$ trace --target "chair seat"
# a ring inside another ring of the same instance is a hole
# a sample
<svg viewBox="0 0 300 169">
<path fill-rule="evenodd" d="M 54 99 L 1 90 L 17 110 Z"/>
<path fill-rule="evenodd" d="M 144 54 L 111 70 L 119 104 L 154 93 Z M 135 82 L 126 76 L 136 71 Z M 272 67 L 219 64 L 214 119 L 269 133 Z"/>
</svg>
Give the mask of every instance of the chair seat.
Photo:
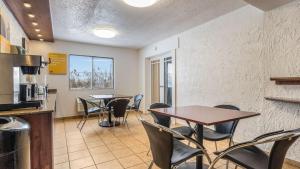
<svg viewBox="0 0 300 169">
<path fill-rule="evenodd" d="M 101 109 L 98 107 L 91 107 L 93 108 L 89 108 L 88 111 L 89 114 L 96 113 L 100 112 Z"/>
<path fill-rule="evenodd" d="M 173 145 L 173 152 L 171 160 L 171 164 L 173 165 L 177 165 L 197 155 L 201 155 L 203 154 L 201 150 L 199 149 L 193 148 L 175 139 L 174 138 Z"/>
<path fill-rule="evenodd" d="M 204 128 L 203 131 L 203 138 L 207 140 L 214 141 L 218 141 L 226 139 L 231 137 L 231 134 L 227 134 L 219 133 L 214 130 L 208 128 Z"/>
<path fill-rule="evenodd" d="M 252 147 L 243 148 L 235 150 L 229 153 L 222 158 L 227 159 L 245 168 L 262 169 L 266 169 L 268 168 L 268 164 L 269 158 L 267 154 L 263 151 L 255 146 L 250 146 Z M 220 153 L 214 153 L 218 155 Z"/>
<path fill-rule="evenodd" d="M 171 129 L 187 137 L 191 137 L 194 131 L 193 129 L 187 126 L 183 126 L 179 127 L 176 127 Z M 174 135 L 175 138 L 180 138 L 182 137 L 178 136 Z"/>
</svg>

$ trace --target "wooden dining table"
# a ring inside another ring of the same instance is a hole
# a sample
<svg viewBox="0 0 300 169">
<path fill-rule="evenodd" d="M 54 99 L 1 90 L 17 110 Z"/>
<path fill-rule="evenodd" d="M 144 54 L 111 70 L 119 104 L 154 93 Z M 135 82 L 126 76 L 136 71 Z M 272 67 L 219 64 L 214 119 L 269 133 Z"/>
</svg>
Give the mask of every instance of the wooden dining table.
<svg viewBox="0 0 300 169">
<path fill-rule="evenodd" d="M 202 145 L 203 145 L 203 125 L 208 125 L 206 126 L 218 124 L 235 120 L 238 120 L 252 117 L 260 115 L 260 113 L 241 111 L 226 109 L 216 108 L 196 105 L 196 106 L 173 107 L 167 108 L 148 109 L 148 111 L 152 111 L 160 114 L 163 115 L 180 119 L 195 123 L 196 140 Z M 196 164 L 187 163 L 185 164 L 186 166 L 187 164 L 188 168 L 200 169 L 207 168 L 207 166 L 203 164 L 203 157 L 199 155 L 196 159 Z"/>
<path fill-rule="evenodd" d="M 105 100 L 103 101 L 107 103 L 106 104 L 111 100 L 121 98 L 126 98 L 130 99 L 134 96 L 125 95 L 115 94 L 107 94 L 105 95 L 90 95 L 91 98 L 99 100 Z M 109 109 L 108 113 L 108 119 L 106 120 L 101 121 L 99 124 L 99 126 L 104 127 L 113 127 L 114 125 L 117 126 L 121 124 L 117 121 L 113 121 L 111 117 L 111 112 Z M 110 107 L 108 107 L 109 108 L 110 110 Z"/>
</svg>

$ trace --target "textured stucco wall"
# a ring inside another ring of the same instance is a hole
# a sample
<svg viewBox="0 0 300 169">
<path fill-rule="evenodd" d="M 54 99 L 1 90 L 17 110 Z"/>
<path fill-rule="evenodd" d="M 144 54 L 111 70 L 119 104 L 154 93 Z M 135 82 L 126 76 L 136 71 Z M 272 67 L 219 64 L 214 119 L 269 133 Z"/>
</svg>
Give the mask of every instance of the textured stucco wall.
<svg viewBox="0 0 300 169">
<path fill-rule="evenodd" d="M 268 79 L 272 76 L 281 76 L 288 77 L 293 76 L 300 77 L 300 0 L 294 2 L 273 10 L 269 12 L 265 13 L 264 22 L 263 54 L 264 60 L 264 96 L 278 96 L 296 98 L 300 98 L 300 86 L 286 86 L 276 85 Z M 300 105 L 268 101 L 264 100 L 263 104 L 262 115 L 260 119 L 260 123 L 265 124 L 260 128 L 260 132 L 271 131 L 284 128 L 288 129 L 300 127 Z M 300 162 L 300 140 L 289 150 L 289 157 Z"/>
<path fill-rule="evenodd" d="M 259 112 L 263 115 L 259 117 L 243 120 L 239 124 L 235 138 L 236 141 L 243 141 L 248 140 L 260 134 L 279 129 L 290 129 L 300 127 L 300 105 L 291 104 L 276 102 L 265 101 L 263 96 L 282 96 L 299 98 L 300 94 L 300 86 L 276 86 L 273 82 L 269 81 L 270 76 L 299 76 L 300 72 L 300 3 L 299 0 L 268 12 L 264 12 L 251 6 L 247 6 L 183 33 L 179 35 L 179 40 L 180 46 L 177 50 L 177 103 L 179 106 L 197 104 L 211 106 L 227 103 L 236 105 L 243 110 Z M 298 141 L 288 153 L 288 157 L 294 160 L 300 161 L 300 142 Z"/>
<path fill-rule="evenodd" d="M 237 106 L 244 110 L 257 112 L 261 112 L 263 104 L 264 83 L 263 62 L 262 49 L 264 13 L 260 10 L 251 6 L 246 6 L 222 17 L 183 33 L 179 37 L 180 46 L 177 50 L 177 63 L 176 67 L 177 79 L 177 106 L 190 105 L 201 105 L 212 106 L 220 104 L 232 104 Z M 257 122 L 261 119 L 257 117 L 240 121 L 236 136 L 236 140 L 241 141 L 250 139 L 258 135 L 263 125 Z"/>
<path fill-rule="evenodd" d="M 235 104 L 243 110 L 260 112 L 261 116 L 240 121 L 235 137 L 235 141 L 243 141 L 251 139 L 263 133 L 280 129 L 291 129 L 300 127 L 300 105 L 268 101 L 264 101 L 264 96 L 282 96 L 300 98 L 300 86 L 278 86 L 268 80 L 272 76 L 299 76 L 300 70 L 300 0 L 298 0 L 268 12 L 264 12 L 252 6 L 248 5 L 226 15 L 222 16 L 207 23 L 186 31 L 178 35 L 179 41 L 179 47 L 176 51 L 176 63 L 177 95 L 176 97 L 178 106 L 189 105 L 202 105 L 213 106 L 219 104 Z M 300 161 L 300 140 L 288 151 L 288 158 L 298 161 Z M 264 146 L 267 150 L 271 147 Z"/>
</svg>

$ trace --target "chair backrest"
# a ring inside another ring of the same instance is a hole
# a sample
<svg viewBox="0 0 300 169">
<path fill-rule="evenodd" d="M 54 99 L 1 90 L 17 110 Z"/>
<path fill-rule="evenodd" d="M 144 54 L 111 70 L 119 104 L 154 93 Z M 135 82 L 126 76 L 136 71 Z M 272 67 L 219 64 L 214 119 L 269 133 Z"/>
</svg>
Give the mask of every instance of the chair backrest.
<svg viewBox="0 0 300 169">
<path fill-rule="evenodd" d="M 272 147 L 269 159 L 269 162 L 268 169 L 281 169 L 283 165 L 286 154 L 291 145 L 299 138 L 300 129 L 296 129 L 298 130 L 293 130 L 298 132 L 298 135 L 296 135 L 290 138 L 291 137 L 286 138 L 282 140 L 276 141 L 275 142 Z"/>
<path fill-rule="evenodd" d="M 151 111 L 150 112 L 150 113 L 154 120 L 154 122 L 158 124 L 169 128 L 171 123 L 171 118 L 169 116 L 165 116 L 155 112 Z M 151 105 L 150 104 L 150 109 L 163 108 L 169 108 L 170 106 L 166 104 L 162 103 L 155 103 Z"/>
<path fill-rule="evenodd" d="M 234 120 L 236 121 L 224 122 L 226 123 L 216 124 L 215 126 L 215 130 L 220 133 L 229 134 L 233 134 L 239 121 L 240 120 Z M 237 110 L 241 110 L 237 107 L 232 105 L 218 105 L 214 107 L 219 108 L 226 109 Z"/>
<path fill-rule="evenodd" d="M 139 94 L 135 96 L 134 97 L 134 101 L 133 105 L 134 109 L 139 110 L 140 104 L 142 100 L 143 96 L 143 94 Z"/>
<path fill-rule="evenodd" d="M 79 99 L 81 102 L 83 106 L 84 110 L 84 114 L 87 115 L 88 115 L 88 108 L 87 101 L 84 99 L 79 97 Z"/>
<path fill-rule="evenodd" d="M 159 168 L 164 169 L 170 169 L 171 167 L 171 160 L 173 152 L 173 136 L 171 133 L 167 132 L 152 124 L 143 120 L 141 120 L 149 139 L 151 152 L 153 157 L 153 161 Z"/>
<path fill-rule="evenodd" d="M 112 107 L 112 108 L 111 112 L 112 111 L 115 117 L 124 117 L 125 115 L 128 104 L 130 101 L 129 99 L 121 98 L 119 99 L 115 99 L 110 101 L 107 105 L 107 107 Z"/>
</svg>

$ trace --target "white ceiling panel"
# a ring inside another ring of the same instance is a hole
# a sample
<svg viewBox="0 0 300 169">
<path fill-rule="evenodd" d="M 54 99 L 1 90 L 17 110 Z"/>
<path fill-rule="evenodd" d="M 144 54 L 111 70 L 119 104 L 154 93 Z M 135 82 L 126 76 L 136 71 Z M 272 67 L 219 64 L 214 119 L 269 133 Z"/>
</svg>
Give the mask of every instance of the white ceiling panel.
<svg viewBox="0 0 300 169">
<path fill-rule="evenodd" d="M 232 11 L 247 4 L 242 0 L 161 0 L 153 6 L 145 8 L 135 8 L 127 5 L 121 0 L 50 0 L 52 18 L 53 24 L 54 38 L 63 40 L 105 45 L 132 48 L 139 48 L 168 37 L 208 21 Z M 93 28 L 104 25 L 113 26 L 119 33 L 119 35 L 112 39 L 102 39 L 94 36 L 92 32 Z"/>
</svg>

